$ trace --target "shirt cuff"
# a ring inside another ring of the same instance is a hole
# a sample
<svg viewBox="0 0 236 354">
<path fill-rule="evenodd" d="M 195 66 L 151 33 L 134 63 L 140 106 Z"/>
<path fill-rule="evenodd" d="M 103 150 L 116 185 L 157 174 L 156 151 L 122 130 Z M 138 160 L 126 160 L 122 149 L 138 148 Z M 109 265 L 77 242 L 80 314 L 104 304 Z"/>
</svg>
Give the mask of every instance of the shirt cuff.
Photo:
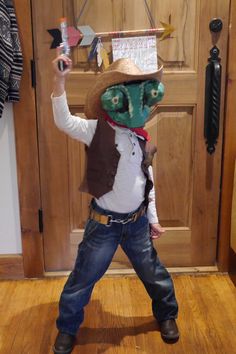
<svg viewBox="0 0 236 354">
<path fill-rule="evenodd" d="M 52 92 L 51 94 L 51 99 L 54 101 L 58 101 L 66 99 L 66 92 L 64 91 L 62 95 L 58 96 L 54 96 Z"/>
</svg>

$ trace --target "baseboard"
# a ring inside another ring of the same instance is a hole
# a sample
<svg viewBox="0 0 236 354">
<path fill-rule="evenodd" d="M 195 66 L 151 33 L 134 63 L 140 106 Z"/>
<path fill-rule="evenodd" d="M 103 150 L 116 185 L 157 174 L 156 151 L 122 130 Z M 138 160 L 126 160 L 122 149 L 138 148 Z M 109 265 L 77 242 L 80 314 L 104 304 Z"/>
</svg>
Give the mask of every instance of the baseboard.
<svg viewBox="0 0 236 354">
<path fill-rule="evenodd" d="M 14 255 L 0 255 L 0 279 L 24 279 L 23 256 L 16 254 Z M 172 274 L 198 274 L 217 273 L 219 272 L 217 266 L 198 266 L 194 267 L 170 267 L 166 269 Z M 106 272 L 105 276 L 133 276 L 136 274 L 134 270 L 130 268 L 118 268 L 114 269 L 110 269 Z M 44 275 L 46 277 L 53 277 L 68 276 L 70 273 L 70 271 L 57 271 L 53 272 L 45 272 Z"/>
<path fill-rule="evenodd" d="M 24 278 L 23 258 L 23 256 L 22 255 L 14 254 L 9 254 L 7 255 L 0 255 L 0 279 L 20 279 Z"/>
<path fill-rule="evenodd" d="M 217 266 L 201 266 L 197 267 L 171 267 L 166 269 L 172 274 L 194 274 L 194 275 L 198 274 L 219 273 Z M 136 275 L 135 271 L 132 269 L 127 269 L 112 269 L 108 270 L 105 274 L 105 276 L 131 276 Z M 66 276 L 70 275 L 70 271 L 59 271 L 57 272 L 46 272 L 44 273 L 45 277 Z"/>
</svg>

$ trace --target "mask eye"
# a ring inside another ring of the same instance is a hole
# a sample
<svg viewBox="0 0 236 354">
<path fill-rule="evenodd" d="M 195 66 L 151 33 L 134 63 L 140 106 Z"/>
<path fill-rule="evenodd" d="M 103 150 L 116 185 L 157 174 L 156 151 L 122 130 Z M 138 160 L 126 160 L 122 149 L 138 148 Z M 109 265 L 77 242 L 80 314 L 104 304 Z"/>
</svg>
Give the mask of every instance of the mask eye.
<svg viewBox="0 0 236 354">
<path fill-rule="evenodd" d="M 143 101 L 144 105 L 146 105 L 150 107 L 154 105 L 161 100 L 164 94 L 164 85 L 158 81 L 156 80 L 148 80 L 145 84 L 144 88 L 144 92 Z"/>
<path fill-rule="evenodd" d="M 101 96 L 101 100 L 102 106 L 105 111 L 110 111 L 123 112 L 128 110 L 128 102 L 126 96 L 122 91 L 120 88 L 112 87 L 106 90 Z"/>
<path fill-rule="evenodd" d="M 151 91 L 151 95 L 154 99 L 155 98 L 158 96 L 158 90 L 154 89 L 152 89 Z"/>
</svg>

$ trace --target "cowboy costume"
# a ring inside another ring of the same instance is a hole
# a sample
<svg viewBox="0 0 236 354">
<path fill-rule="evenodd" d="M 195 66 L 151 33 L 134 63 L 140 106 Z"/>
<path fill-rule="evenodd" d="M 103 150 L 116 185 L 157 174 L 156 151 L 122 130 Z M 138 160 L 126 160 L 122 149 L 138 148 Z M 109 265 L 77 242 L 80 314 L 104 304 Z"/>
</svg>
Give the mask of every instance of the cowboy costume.
<svg viewBox="0 0 236 354">
<path fill-rule="evenodd" d="M 164 87 L 161 82 L 162 68 L 152 73 L 144 73 L 129 59 L 119 59 L 110 65 L 103 73 L 99 74 L 94 86 L 88 93 L 85 106 L 85 113 L 88 119 L 84 119 L 70 115 L 63 86 L 61 92 L 52 95 L 52 100 L 55 125 L 71 137 L 83 142 L 86 147 L 87 162 L 84 180 L 80 187 L 81 191 L 90 193 L 93 197 L 90 207 L 90 213 L 85 228 L 83 240 L 79 246 L 78 253 L 74 268 L 69 277 L 62 292 L 59 305 L 59 316 L 57 320 L 57 327 L 59 331 L 54 348 L 54 353 L 70 353 L 74 346 L 76 334 L 84 318 L 84 307 L 89 302 L 95 283 L 103 276 L 110 264 L 119 244 L 128 257 L 152 301 L 152 311 L 160 326 L 162 338 L 167 341 L 178 341 L 179 333 L 175 321 L 178 310 L 173 284 L 170 275 L 161 263 L 153 246 L 150 230 L 152 235 L 158 234 L 158 220 L 155 204 L 155 195 L 151 164 L 156 148 L 150 145 L 148 135 L 144 128 L 145 122 L 150 118 L 151 110 L 162 98 L 164 93 Z"/>
</svg>

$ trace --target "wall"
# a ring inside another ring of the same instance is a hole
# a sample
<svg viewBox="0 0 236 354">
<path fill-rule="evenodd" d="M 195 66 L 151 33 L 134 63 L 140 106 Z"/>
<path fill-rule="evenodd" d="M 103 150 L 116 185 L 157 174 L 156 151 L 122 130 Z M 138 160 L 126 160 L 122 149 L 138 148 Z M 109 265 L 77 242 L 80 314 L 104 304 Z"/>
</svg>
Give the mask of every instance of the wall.
<svg viewBox="0 0 236 354">
<path fill-rule="evenodd" d="M 0 120 L 0 254 L 17 254 L 22 252 L 20 226 L 19 205 L 17 180 L 16 163 L 15 142 L 14 125 L 12 104 L 6 102 L 2 117 Z"/>
<path fill-rule="evenodd" d="M 231 220 L 231 232 L 230 245 L 232 249 L 235 253 L 236 255 L 236 165 L 235 163 L 234 176 L 234 180 L 233 197 L 232 203 Z"/>
</svg>

